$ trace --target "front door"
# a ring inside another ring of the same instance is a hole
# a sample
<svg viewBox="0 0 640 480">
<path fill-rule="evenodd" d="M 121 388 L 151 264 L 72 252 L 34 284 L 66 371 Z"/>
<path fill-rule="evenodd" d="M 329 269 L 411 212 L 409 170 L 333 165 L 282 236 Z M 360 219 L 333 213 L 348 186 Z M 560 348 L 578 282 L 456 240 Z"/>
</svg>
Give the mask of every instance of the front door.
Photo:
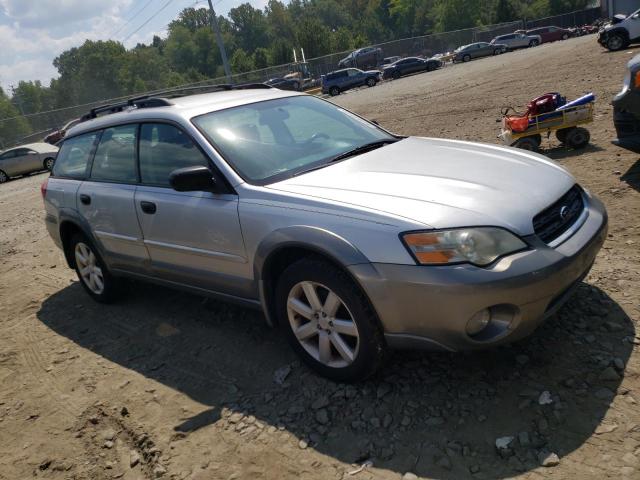
<svg viewBox="0 0 640 480">
<path fill-rule="evenodd" d="M 137 181 L 136 158 L 136 147 L 137 125 L 133 124 L 108 128 L 103 131 L 96 150 L 88 179 L 82 183 L 77 193 L 77 208 L 89 225 L 94 235 L 103 247 L 107 262 L 111 268 L 141 273 L 148 273 L 148 256 L 143 240 L 134 205 L 134 198 Z"/>
<path fill-rule="evenodd" d="M 141 184 L 137 189 L 135 199 L 137 213 L 151 260 L 153 275 L 169 281 L 245 298 L 252 294 L 252 270 L 247 260 L 238 215 L 238 197 L 234 194 L 214 194 L 210 192 L 179 192 L 172 189 L 169 183 L 169 174 L 176 169 L 192 166 L 212 166 L 206 156 L 182 130 L 173 125 L 160 123 L 150 123 L 141 125 L 139 149 Z"/>
</svg>

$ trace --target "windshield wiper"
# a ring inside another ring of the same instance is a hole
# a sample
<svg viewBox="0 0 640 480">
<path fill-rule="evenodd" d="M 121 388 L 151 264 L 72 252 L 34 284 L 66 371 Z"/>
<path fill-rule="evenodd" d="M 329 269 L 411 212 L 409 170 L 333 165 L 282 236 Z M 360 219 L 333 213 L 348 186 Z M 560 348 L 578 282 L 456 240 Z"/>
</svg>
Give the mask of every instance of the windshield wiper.
<svg viewBox="0 0 640 480">
<path fill-rule="evenodd" d="M 353 156 L 373 150 L 398 141 L 397 139 L 386 139 L 388 140 L 383 140 L 371 142 L 355 148 L 330 159 L 329 162 L 330 163 L 336 162 Z"/>
<path fill-rule="evenodd" d="M 395 143 L 399 139 L 388 139 L 386 140 L 374 141 L 349 150 L 330 159 L 323 163 L 295 173 L 292 177 L 295 177 L 317 170 L 324 168 L 334 163 L 350 157 L 376 149 L 389 144 Z"/>
</svg>

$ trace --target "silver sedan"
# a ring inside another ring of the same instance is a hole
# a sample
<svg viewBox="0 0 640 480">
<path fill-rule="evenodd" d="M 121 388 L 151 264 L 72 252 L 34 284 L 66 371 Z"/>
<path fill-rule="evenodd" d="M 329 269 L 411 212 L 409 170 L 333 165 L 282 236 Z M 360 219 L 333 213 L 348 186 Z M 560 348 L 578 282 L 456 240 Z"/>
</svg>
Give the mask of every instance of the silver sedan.
<svg viewBox="0 0 640 480">
<path fill-rule="evenodd" d="M 8 181 L 10 177 L 13 177 L 43 170 L 51 170 L 58 151 L 58 147 L 45 143 L 33 143 L 12 148 L 0 153 L 0 184 Z"/>
</svg>

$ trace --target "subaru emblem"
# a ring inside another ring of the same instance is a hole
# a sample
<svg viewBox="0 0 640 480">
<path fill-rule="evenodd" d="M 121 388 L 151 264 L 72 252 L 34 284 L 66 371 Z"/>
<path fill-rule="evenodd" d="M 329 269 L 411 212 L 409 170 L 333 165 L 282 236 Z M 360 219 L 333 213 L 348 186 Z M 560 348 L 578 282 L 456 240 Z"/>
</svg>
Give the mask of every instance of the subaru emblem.
<svg viewBox="0 0 640 480">
<path fill-rule="evenodd" d="M 564 220 L 568 214 L 568 206 L 564 205 L 566 206 L 562 206 L 559 213 L 560 217 L 560 218 Z"/>
</svg>

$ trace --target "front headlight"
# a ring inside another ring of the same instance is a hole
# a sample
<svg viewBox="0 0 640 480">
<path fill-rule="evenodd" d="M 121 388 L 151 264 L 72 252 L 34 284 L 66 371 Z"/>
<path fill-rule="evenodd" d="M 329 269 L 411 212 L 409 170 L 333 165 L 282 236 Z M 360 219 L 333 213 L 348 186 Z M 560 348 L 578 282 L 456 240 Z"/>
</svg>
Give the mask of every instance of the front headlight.
<svg viewBox="0 0 640 480">
<path fill-rule="evenodd" d="M 476 227 L 426 232 L 414 232 L 403 234 L 402 238 L 406 246 L 419 264 L 426 265 L 440 265 L 460 263 L 469 263 L 479 266 L 485 266 L 490 264 L 500 257 L 525 249 L 527 245 L 516 236 L 504 229 L 493 227 Z"/>
</svg>

